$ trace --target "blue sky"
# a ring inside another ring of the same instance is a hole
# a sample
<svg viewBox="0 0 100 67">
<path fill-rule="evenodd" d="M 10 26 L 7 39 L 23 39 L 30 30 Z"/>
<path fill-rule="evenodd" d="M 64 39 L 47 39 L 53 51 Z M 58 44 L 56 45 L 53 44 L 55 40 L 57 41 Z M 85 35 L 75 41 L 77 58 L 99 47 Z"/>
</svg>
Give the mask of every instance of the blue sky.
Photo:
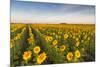
<svg viewBox="0 0 100 67">
<path fill-rule="evenodd" d="M 83 24 L 94 24 L 95 22 L 95 6 L 91 5 L 82 5 L 66 4 L 50 3 L 46 3 L 34 2 L 30 2 L 16 1 L 12 0 L 11 3 L 11 22 L 20 23 L 20 22 L 23 23 L 71 23 L 78 24 L 76 23 Z"/>
</svg>

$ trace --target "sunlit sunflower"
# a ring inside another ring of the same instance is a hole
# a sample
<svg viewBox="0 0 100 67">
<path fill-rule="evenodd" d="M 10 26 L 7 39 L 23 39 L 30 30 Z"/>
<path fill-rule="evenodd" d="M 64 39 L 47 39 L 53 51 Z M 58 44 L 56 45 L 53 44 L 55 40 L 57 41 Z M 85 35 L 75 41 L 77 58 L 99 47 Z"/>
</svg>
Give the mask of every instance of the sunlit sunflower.
<svg viewBox="0 0 100 67">
<path fill-rule="evenodd" d="M 50 41 L 52 41 L 54 39 L 50 36 L 46 36 L 45 39 L 47 42 Z"/>
<path fill-rule="evenodd" d="M 50 41 L 54 40 L 53 39 L 50 35 L 49 40 Z"/>
<path fill-rule="evenodd" d="M 48 41 L 48 36 L 47 37 L 46 35 L 45 40 Z"/>
<path fill-rule="evenodd" d="M 68 34 L 64 34 L 64 39 L 67 39 L 68 38 Z"/>
<path fill-rule="evenodd" d="M 77 48 L 80 44 L 80 42 L 78 40 L 76 43 Z"/>
<path fill-rule="evenodd" d="M 19 37 L 20 39 L 21 34 L 20 33 L 16 35 Z"/>
<path fill-rule="evenodd" d="M 85 35 L 84 38 L 85 40 L 87 37 L 87 35 Z"/>
<path fill-rule="evenodd" d="M 52 34 L 55 35 L 55 33 Z"/>
<path fill-rule="evenodd" d="M 73 39 L 75 39 L 75 35 L 74 34 Z"/>
<path fill-rule="evenodd" d="M 85 51 L 85 49 L 83 48 L 80 49 L 83 51 Z"/>
<path fill-rule="evenodd" d="M 11 32 L 14 32 L 14 30 L 11 30 Z"/>
<path fill-rule="evenodd" d="M 10 47 L 11 49 L 14 45 L 14 40 L 12 38 L 10 41 Z"/>
<path fill-rule="evenodd" d="M 82 44 L 84 41 L 85 40 L 81 40 Z"/>
<path fill-rule="evenodd" d="M 76 58 L 80 58 L 81 56 L 80 51 L 78 50 L 75 51 L 75 56 Z"/>
<path fill-rule="evenodd" d="M 16 38 L 15 36 L 14 39 L 15 40 L 17 40 L 21 38 L 21 34 L 17 34 Z"/>
<path fill-rule="evenodd" d="M 61 46 L 60 47 L 60 51 L 63 51 L 67 48 L 65 47 L 67 46 L 63 45 Z"/>
<path fill-rule="evenodd" d="M 30 44 L 33 42 L 33 38 L 31 37 L 27 39 Z"/>
<path fill-rule="evenodd" d="M 69 52 L 66 57 L 68 61 L 71 61 L 73 58 L 73 53 L 71 52 Z"/>
<path fill-rule="evenodd" d="M 46 59 L 47 57 L 45 52 L 41 53 L 37 58 L 37 64 L 39 64 L 43 63 Z"/>
<path fill-rule="evenodd" d="M 18 35 L 17 33 L 16 40 L 21 38 L 21 34 L 19 33 Z"/>
<path fill-rule="evenodd" d="M 63 33 L 59 31 L 58 34 L 59 34 Z"/>
<path fill-rule="evenodd" d="M 59 30 L 58 33 L 59 34 L 60 34 Z"/>
<path fill-rule="evenodd" d="M 79 38 L 76 38 L 76 41 L 79 41 Z"/>
<path fill-rule="evenodd" d="M 90 40 L 90 37 L 86 38 L 89 40 Z"/>
<path fill-rule="evenodd" d="M 12 48 L 14 46 L 13 43 L 10 43 L 10 48 Z"/>
<path fill-rule="evenodd" d="M 31 57 L 32 54 L 31 51 L 25 51 L 23 55 L 23 59 L 26 61 L 28 61 Z"/>
<path fill-rule="evenodd" d="M 55 39 L 52 43 L 53 45 L 57 45 L 58 41 L 56 40 Z"/>
<path fill-rule="evenodd" d="M 34 52 L 34 53 L 38 54 L 40 52 L 40 48 L 41 47 L 37 46 L 36 47 L 35 46 L 33 50 Z"/>
</svg>

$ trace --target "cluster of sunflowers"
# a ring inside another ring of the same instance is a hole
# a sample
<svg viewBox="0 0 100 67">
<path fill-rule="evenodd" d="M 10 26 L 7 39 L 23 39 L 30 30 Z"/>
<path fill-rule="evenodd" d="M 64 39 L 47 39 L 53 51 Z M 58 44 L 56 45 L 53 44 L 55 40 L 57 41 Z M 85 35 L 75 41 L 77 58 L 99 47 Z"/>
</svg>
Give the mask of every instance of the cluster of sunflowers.
<svg viewBox="0 0 100 67">
<path fill-rule="evenodd" d="M 11 24 L 11 29 L 17 28 L 15 29 L 18 29 L 13 32 L 11 30 L 11 43 L 10 41 L 11 49 L 11 65 L 12 67 L 17 66 L 33 65 L 48 64 L 54 64 L 65 63 L 69 63 L 84 62 L 95 61 L 95 25 L 92 24 L 88 25 L 76 24 L 78 25 L 72 24 L 74 25 L 70 24 L 19 24 L 20 27 L 16 27 L 19 25 L 17 24 Z"/>
<path fill-rule="evenodd" d="M 34 61 L 36 61 L 36 64 L 41 64 L 46 59 L 46 53 L 45 52 L 42 52 L 41 54 L 40 51 L 42 50 L 40 48 L 38 45 L 35 45 L 35 42 L 34 42 L 35 40 L 34 40 L 34 36 L 31 29 L 31 27 L 29 26 L 29 38 L 27 39 L 29 44 L 30 44 L 29 49 L 27 51 L 24 52 L 24 54 L 23 54 L 23 58 L 26 61 L 26 64 L 28 64 L 28 61 L 32 59 L 32 57 L 33 57 Z M 33 56 L 32 55 L 33 54 Z M 39 53 L 40 53 L 40 54 Z M 30 59 L 31 58 L 31 59 Z"/>
</svg>

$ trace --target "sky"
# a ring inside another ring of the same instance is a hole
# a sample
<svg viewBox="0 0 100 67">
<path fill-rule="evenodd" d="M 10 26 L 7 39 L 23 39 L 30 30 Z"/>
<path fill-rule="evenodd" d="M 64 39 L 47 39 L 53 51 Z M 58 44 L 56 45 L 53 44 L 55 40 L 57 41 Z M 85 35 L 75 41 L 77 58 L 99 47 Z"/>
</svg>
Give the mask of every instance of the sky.
<svg viewBox="0 0 100 67">
<path fill-rule="evenodd" d="M 56 24 L 61 23 L 76 24 L 95 24 L 95 6 L 93 5 L 83 5 L 67 4 L 55 3 L 51 3 L 35 2 L 29 2 L 19 1 L 11 0 L 11 22 L 16 23 L 47 23 Z"/>
</svg>

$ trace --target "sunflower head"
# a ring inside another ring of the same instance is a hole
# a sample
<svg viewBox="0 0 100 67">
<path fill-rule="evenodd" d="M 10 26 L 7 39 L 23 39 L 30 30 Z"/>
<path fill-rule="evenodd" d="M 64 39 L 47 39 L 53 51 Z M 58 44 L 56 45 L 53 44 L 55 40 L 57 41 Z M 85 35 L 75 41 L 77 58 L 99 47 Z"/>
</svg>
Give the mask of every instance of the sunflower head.
<svg viewBox="0 0 100 67">
<path fill-rule="evenodd" d="M 21 35 L 22 34 L 17 34 L 17 39 L 20 39 Z"/>
<path fill-rule="evenodd" d="M 75 39 L 75 35 L 74 34 L 72 38 Z"/>
<path fill-rule="evenodd" d="M 77 48 L 79 46 L 80 42 L 78 40 L 76 43 Z"/>
<path fill-rule="evenodd" d="M 81 56 L 80 51 L 78 50 L 75 51 L 75 56 L 76 58 L 80 58 Z"/>
<path fill-rule="evenodd" d="M 32 43 L 33 42 L 33 38 L 31 37 L 27 39 L 29 43 Z"/>
<path fill-rule="evenodd" d="M 34 52 L 34 53 L 38 54 L 40 52 L 40 48 L 41 47 L 37 46 L 36 47 L 35 46 L 33 50 Z"/>
<path fill-rule="evenodd" d="M 79 38 L 76 38 L 76 41 L 79 41 Z"/>
<path fill-rule="evenodd" d="M 54 40 L 53 39 L 50 35 L 49 40 L 50 41 Z"/>
<path fill-rule="evenodd" d="M 86 38 L 89 40 L 90 40 L 90 37 Z"/>
<path fill-rule="evenodd" d="M 71 52 L 69 52 L 66 57 L 68 61 L 71 61 L 73 58 L 73 53 Z"/>
<path fill-rule="evenodd" d="M 47 42 L 50 41 L 52 41 L 54 39 L 50 36 L 46 36 L 45 39 Z"/>
<path fill-rule="evenodd" d="M 26 62 L 27 61 L 30 59 L 32 54 L 31 51 L 26 51 L 25 53 L 24 51 L 23 58 Z"/>
<path fill-rule="evenodd" d="M 37 64 L 40 64 L 44 62 L 47 57 L 45 52 L 41 53 L 37 58 Z"/>
<path fill-rule="evenodd" d="M 14 40 L 12 38 L 10 41 L 10 47 L 11 49 L 14 45 Z"/>
<path fill-rule="evenodd" d="M 68 34 L 64 34 L 64 39 L 67 39 L 68 38 Z"/>
<path fill-rule="evenodd" d="M 14 46 L 13 43 L 10 43 L 10 48 L 12 48 Z"/>
<path fill-rule="evenodd" d="M 82 44 L 84 41 L 85 40 L 81 40 Z"/>
<path fill-rule="evenodd" d="M 55 39 L 52 43 L 53 45 L 57 45 L 58 41 L 56 40 Z"/>
<path fill-rule="evenodd" d="M 14 40 L 16 40 L 20 39 L 21 35 L 22 34 L 16 34 L 18 35 L 14 37 Z"/>
<path fill-rule="evenodd" d="M 67 46 L 63 45 L 61 46 L 60 47 L 60 51 L 63 51 L 67 48 L 65 47 Z"/>
</svg>

